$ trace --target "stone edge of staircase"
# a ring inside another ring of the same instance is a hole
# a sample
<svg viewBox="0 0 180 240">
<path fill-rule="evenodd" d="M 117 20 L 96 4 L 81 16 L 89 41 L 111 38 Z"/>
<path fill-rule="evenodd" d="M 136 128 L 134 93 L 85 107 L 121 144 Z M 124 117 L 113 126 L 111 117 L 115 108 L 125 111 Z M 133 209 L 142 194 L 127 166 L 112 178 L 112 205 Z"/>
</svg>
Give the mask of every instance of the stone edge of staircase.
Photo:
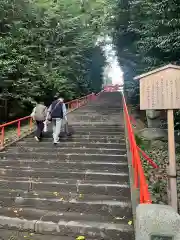
<svg viewBox="0 0 180 240">
<path fill-rule="evenodd" d="M 125 132 L 124 130 L 125 138 L 125 142 L 127 154 L 128 167 L 129 175 L 129 183 L 131 196 L 132 212 L 133 216 L 133 220 L 134 232 L 136 228 L 135 224 L 136 220 L 136 211 L 138 195 L 138 190 L 135 189 L 133 183 L 133 173 L 131 160 L 132 160 L 130 149 L 129 143 L 128 141 L 128 137 L 126 124 L 124 110 L 123 112 L 124 122 Z"/>
<path fill-rule="evenodd" d="M 90 237 L 100 237 L 95 235 L 102 235 L 106 233 L 103 233 L 109 230 L 116 230 L 123 233 L 133 233 L 134 231 L 133 227 L 132 225 L 124 224 L 125 223 L 117 224 L 103 223 L 103 224 L 96 222 L 94 224 L 88 221 L 89 222 L 84 223 L 76 221 L 69 221 L 61 220 L 57 223 L 50 221 L 42 221 L 41 219 L 37 220 L 29 220 L 25 219 L 15 218 L 4 216 L 0 216 L 0 229 L 8 230 L 12 230 L 27 231 L 39 234 L 50 234 L 64 236 L 66 235 L 66 229 L 69 233 L 69 231 L 75 235 L 79 232 L 86 235 Z M 92 232 L 92 229 L 95 230 L 96 234 L 91 236 Z"/>
</svg>

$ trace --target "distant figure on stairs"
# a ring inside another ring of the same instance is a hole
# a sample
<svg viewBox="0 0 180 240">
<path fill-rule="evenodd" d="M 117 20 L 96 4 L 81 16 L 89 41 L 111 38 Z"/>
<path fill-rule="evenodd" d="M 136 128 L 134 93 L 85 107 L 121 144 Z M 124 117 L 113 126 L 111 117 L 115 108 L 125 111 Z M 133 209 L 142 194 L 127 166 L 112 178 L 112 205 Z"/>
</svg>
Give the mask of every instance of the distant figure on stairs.
<svg viewBox="0 0 180 240">
<path fill-rule="evenodd" d="M 44 104 L 43 102 L 39 102 L 33 110 L 31 114 L 31 116 L 36 122 L 37 128 L 35 136 L 36 141 L 40 141 L 42 139 L 42 135 L 44 127 L 44 121 L 46 120 L 47 112 L 47 108 Z"/>
</svg>

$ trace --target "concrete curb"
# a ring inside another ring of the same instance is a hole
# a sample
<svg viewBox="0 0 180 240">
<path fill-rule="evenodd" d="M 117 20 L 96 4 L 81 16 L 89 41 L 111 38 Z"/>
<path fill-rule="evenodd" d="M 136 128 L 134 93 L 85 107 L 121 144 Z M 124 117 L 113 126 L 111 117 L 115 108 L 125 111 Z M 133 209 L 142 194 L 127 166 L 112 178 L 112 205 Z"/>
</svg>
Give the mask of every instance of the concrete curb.
<svg viewBox="0 0 180 240">
<path fill-rule="evenodd" d="M 132 210 L 133 215 L 134 231 L 135 229 L 136 215 L 137 199 L 137 192 L 134 188 L 133 183 L 133 176 L 132 165 L 132 161 L 131 163 L 132 158 L 130 150 L 129 145 L 127 134 L 127 130 L 126 125 L 124 109 L 123 110 L 124 119 L 125 131 L 125 139 L 127 140 L 125 140 L 127 152 L 128 167 L 129 171 L 130 190 L 131 194 Z"/>
<path fill-rule="evenodd" d="M 109 231 L 115 231 L 120 233 L 121 234 L 127 234 L 134 231 L 133 227 L 126 224 L 102 223 L 104 224 L 97 222 L 89 222 L 67 221 L 61 220 L 57 223 L 39 220 L 29 220 L 25 219 L 13 218 L 2 216 L 0 216 L 0 229 L 16 230 L 21 231 L 26 231 L 43 234 L 50 234 L 62 236 L 67 234 L 67 233 L 71 235 L 71 236 L 75 236 L 79 233 L 83 235 L 83 234 L 90 237 L 102 238 L 107 239 L 106 234 Z"/>
</svg>

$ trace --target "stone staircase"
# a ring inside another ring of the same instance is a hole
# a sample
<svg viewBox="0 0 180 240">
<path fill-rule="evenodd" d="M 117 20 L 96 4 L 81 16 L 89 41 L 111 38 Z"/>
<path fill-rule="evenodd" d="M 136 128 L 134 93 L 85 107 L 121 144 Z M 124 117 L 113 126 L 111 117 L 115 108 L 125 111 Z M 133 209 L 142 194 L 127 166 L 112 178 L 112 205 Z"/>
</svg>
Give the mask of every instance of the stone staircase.
<svg viewBox="0 0 180 240">
<path fill-rule="evenodd" d="M 110 240 L 129 240 L 134 239 L 133 226 L 127 223 L 132 220 L 132 215 L 127 161 L 120 93 L 104 93 L 95 101 L 91 102 L 87 105 L 69 114 L 69 122 L 73 132 L 73 136 L 66 138 L 61 136 L 61 143 L 55 147 L 52 143 L 52 132 L 46 133 L 45 137 L 41 143 L 34 142 L 33 135 L 27 137 L 6 149 L 0 153 L 0 228 L 22 231 L 27 231 L 40 233 L 42 238 L 39 237 L 35 234 L 33 239 L 46 239 L 47 235 L 53 235 L 50 239 L 73 240 L 79 236 L 83 236 L 87 239 Z M 7 236 L 8 230 L 0 230 L 0 235 Z"/>
</svg>

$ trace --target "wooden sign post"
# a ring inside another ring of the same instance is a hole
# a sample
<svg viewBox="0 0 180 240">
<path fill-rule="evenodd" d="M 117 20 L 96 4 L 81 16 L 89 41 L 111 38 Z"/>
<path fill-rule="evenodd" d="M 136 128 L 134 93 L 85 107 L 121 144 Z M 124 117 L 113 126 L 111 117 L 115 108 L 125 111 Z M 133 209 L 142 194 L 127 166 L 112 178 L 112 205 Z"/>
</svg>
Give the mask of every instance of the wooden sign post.
<svg viewBox="0 0 180 240">
<path fill-rule="evenodd" d="M 174 129 L 174 122 L 173 109 L 180 109 L 180 66 L 172 65 L 171 64 L 164 67 L 160 68 L 154 70 L 136 77 L 134 79 L 140 79 L 140 110 L 167 110 L 168 130 L 168 142 L 169 164 L 168 174 L 169 178 L 169 185 L 171 206 L 178 212 L 177 196 L 176 167 L 175 150 Z"/>
</svg>

